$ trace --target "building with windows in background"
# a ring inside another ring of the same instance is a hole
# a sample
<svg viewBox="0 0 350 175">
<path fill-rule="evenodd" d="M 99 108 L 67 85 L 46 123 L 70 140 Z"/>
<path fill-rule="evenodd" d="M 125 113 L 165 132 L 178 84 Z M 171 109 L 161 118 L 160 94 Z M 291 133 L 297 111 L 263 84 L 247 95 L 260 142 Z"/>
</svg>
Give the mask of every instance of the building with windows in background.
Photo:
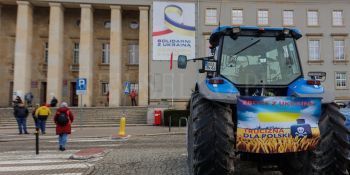
<svg viewBox="0 0 350 175">
<path fill-rule="evenodd" d="M 303 37 L 297 41 L 304 74 L 314 71 L 323 71 L 327 73 L 327 77 L 323 85 L 334 92 L 337 100 L 350 100 L 350 91 L 349 87 L 350 69 L 349 61 L 350 53 L 350 2 L 346 0 L 313 0 L 273 0 L 266 2 L 262 0 L 184 0 L 180 1 L 124 0 L 24 0 L 20 1 L 10 0 L 0 0 L 0 84 L 0 106 L 9 106 L 15 94 L 22 96 L 28 92 L 34 93 L 34 103 L 48 102 L 54 95 L 60 100 L 68 101 L 71 106 L 77 106 L 80 98 L 75 94 L 76 79 L 80 77 L 87 78 L 87 93 L 82 96 L 82 103 L 88 106 L 107 106 L 107 96 L 109 92 L 109 107 L 130 105 L 130 100 L 125 92 L 135 88 L 138 93 L 138 104 L 144 106 L 158 103 L 164 99 L 178 106 L 184 106 L 188 100 L 197 79 L 202 79 L 203 75 L 198 74 L 199 63 L 188 62 L 188 70 L 180 70 L 176 68 L 176 58 L 181 53 L 198 57 L 207 56 L 209 52 L 208 40 L 212 30 L 220 25 L 275 27 L 296 27 L 301 30 Z M 186 26 L 187 32 L 165 20 L 172 19 Z M 171 38 L 180 34 L 185 39 L 177 40 Z M 170 71 L 171 54 L 175 64 Z M 162 35 L 167 39 L 157 39 Z"/>
</svg>

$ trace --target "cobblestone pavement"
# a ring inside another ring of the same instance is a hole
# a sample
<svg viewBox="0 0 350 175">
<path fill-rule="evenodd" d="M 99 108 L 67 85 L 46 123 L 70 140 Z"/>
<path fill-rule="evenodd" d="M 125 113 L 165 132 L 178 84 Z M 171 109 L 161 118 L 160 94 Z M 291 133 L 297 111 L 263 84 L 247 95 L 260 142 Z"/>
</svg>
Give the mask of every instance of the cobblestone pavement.
<svg viewBox="0 0 350 175">
<path fill-rule="evenodd" d="M 187 156 L 185 135 L 161 135 L 159 136 L 139 136 L 131 138 L 127 142 L 123 143 L 115 149 L 111 150 L 102 160 L 95 165 L 93 170 L 87 174 L 92 175 L 188 175 L 186 162 Z M 240 171 L 234 174 L 238 175 L 255 175 L 260 174 L 252 163 L 240 163 L 238 169 Z M 280 172 L 265 172 L 264 175 L 280 175 Z"/>
<path fill-rule="evenodd" d="M 111 151 L 106 155 L 104 159 L 95 165 L 94 170 L 89 174 L 110 175 L 186 175 L 186 153 L 184 135 L 163 135 L 159 136 L 146 136 L 142 137 L 140 136 L 132 138 L 125 143 L 119 146 L 118 148 Z"/>
</svg>

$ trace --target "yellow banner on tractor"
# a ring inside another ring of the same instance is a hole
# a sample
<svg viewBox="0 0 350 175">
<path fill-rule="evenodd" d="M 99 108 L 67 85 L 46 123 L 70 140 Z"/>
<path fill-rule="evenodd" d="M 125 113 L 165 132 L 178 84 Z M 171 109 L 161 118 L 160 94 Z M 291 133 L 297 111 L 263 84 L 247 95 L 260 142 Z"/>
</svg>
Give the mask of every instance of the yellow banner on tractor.
<svg viewBox="0 0 350 175">
<path fill-rule="evenodd" d="M 318 124 L 321 108 L 321 100 L 318 98 L 307 98 L 285 97 L 255 97 L 239 97 L 237 103 L 237 112 L 238 120 L 237 129 L 236 150 L 243 152 L 260 153 L 267 154 L 276 153 L 299 152 L 314 149 L 318 143 L 320 135 Z"/>
</svg>

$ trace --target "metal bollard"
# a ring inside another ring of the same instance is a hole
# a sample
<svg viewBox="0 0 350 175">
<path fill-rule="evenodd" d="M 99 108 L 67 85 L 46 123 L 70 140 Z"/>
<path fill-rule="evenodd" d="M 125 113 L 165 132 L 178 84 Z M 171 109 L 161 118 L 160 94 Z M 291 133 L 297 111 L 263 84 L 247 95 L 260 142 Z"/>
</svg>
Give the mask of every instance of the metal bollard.
<svg viewBox="0 0 350 175">
<path fill-rule="evenodd" d="M 39 128 L 36 128 L 35 136 L 36 138 L 36 155 L 40 154 L 39 153 Z"/>
<path fill-rule="evenodd" d="M 125 135 L 125 130 L 126 122 L 126 118 L 124 117 L 123 116 L 120 120 L 120 124 L 119 131 L 118 135 L 122 137 L 126 136 Z"/>
<path fill-rule="evenodd" d="M 169 132 L 171 132 L 171 114 L 169 117 Z"/>
<path fill-rule="evenodd" d="M 179 122 L 179 129 L 181 126 L 181 121 L 184 120 L 185 120 L 185 126 L 187 126 L 188 121 L 186 117 L 182 117 L 180 118 L 178 124 Z"/>
</svg>

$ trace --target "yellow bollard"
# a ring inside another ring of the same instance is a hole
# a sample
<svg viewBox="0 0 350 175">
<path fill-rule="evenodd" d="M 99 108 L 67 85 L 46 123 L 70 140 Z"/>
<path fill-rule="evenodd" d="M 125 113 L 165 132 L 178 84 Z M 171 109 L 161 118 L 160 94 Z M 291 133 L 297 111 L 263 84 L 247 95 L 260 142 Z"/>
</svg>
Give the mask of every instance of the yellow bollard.
<svg viewBox="0 0 350 175">
<path fill-rule="evenodd" d="M 125 133 L 126 119 L 127 118 L 123 117 L 120 119 L 120 124 L 119 131 L 118 135 L 121 137 L 125 137 L 127 135 Z"/>
</svg>

